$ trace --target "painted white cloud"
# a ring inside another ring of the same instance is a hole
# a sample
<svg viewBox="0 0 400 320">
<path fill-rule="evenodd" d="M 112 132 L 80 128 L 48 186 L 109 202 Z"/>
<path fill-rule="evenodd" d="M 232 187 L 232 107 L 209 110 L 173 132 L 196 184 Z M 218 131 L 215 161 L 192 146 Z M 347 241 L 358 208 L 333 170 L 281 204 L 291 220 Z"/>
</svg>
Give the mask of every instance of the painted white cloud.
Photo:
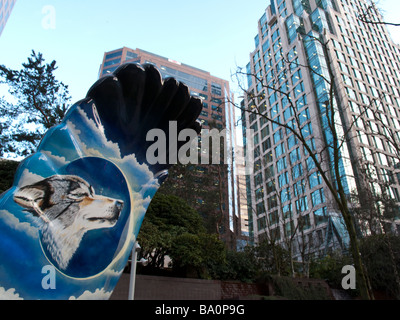
<svg viewBox="0 0 400 320">
<path fill-rule="evenodd" d="M 5 288 L 1 287 L 0 288 L 0 300 L 25 300 L 21 297 L 20 297 L 18 293 L 16 293 L 15 287 L 7 290 Z"/>
<path fill-rule="evenodd" d="M 80 296 L 78 297 L 72 296 L 68 299 L 71 300 L 108 300 L 110 297 L 112 293 L 113 292 L 106 292 L 103 287 L 100 289 L 96 289 L 95 292 L 91 292 L 87 290 Z"/>
<path fill-rule="evenodd" d="M 122 270 L 117 271 L 119 270 L 108 269 L 106 272 L 107 276 L 114 277 L 115 277 L 119 278 L 123 272 L 124 268 L 122 268 Z"/>
<path fill-rule="evenodd" d="M 38 239 L 38 229 L 27 222 L 20 222 L 20 220 L 12 214 L 6 210 L 0 210 L 0 215 L 4 223 L 10 227 L 11 228 L 17 231 L 22 232 L 31 237 L 34 239 Z"/>
<path fill-rule="evenodd" d="M 61 157 L 61 156 L 54 155 L 49 151 L 42 151 L 42 153 L 46 155 L 50 161 L 57 163 L 58 166 L 62 166 L 67 164 L 70 162 L 68 161 L 67 161 L 65 157 Z M 47 159 L 44 160 L 47 161 Z"/>
<path fill-rule="evenodd" d="M 103 131 L 96 122 L 88 118 L 84 111 L 80 108 L 77 108 L 77 110 L 84 122 L 88 129 L 91 134 L 90 140 L 85 141 L 85 142 L 81 140 L 81 131 L 76 129 L 75 125 L 70 121 L 67 122 L 69 128 L 77 140 L 78 143 L 81 147 L 82 151 L 88 155 L 93 156 L 120 157 L 120 150 L 118 144 L 113 142 L 109 141 L 104 134 Z M 100 154 L 99 148 L 102 152 Z"/>
<path fill-rule="evenodd" d="M 43 177 L 39 175 L 35 174 L 31 172 L 27 169 L 25 169 L 22 174 L 20 178 L 18 183 L 18 187 L 20 188 L 27 185 L 31 185 L 39 181 L 43 180 Z"/>
<path fill-rule="evenodd" d="M 89 119 L 86 114 L 82 109 L 78 108 L 77 110 L 82 118 L 88 130 L 91 134 L 89 139 L 84 139 L 80 130 L 70 121 L 67 122 L 71 135 L 76 139 L 77 148 L 82 152 L 82 156 L 92 156 L 108 159 L 118 165 L 124 172 L 129 182 L 130 186 L 136 190 L 140 189 L 144 184 L 153 179 L 153 174 L 147 165 L 138 163 L 138 162 L 134 154 L 121 158 L 121 153 L 118 144 L 108 140 L 105 135 L 100 125 L 93 120 Z"/>
<path fill-rule="evenodd" d="M 143 185 L 148 183 L 153 180 L 154 175 L 149 169 L 149 167 L 145 164 L 140 164 L 134 155 L 130 155 L 123 158 L 123 159 L 119 158 L 115 158 L 109 159 L 118 165 L 124 172 L 129 183 L 132 188 L 137 191 L 141 189 Z"/>
</svg>

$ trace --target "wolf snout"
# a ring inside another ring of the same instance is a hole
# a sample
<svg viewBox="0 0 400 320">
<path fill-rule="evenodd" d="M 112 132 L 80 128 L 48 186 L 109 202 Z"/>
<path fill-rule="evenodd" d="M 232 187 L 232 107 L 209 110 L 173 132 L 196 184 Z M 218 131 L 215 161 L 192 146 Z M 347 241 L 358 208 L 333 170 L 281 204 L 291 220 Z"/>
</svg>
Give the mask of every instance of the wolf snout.
<svg viewBox="0 0 400 320">
<path fill-rule="evenodd" d="M 122 211 L 124 204 L 124 202 L 119 200 L 117 200 L 115 205 L 117 210 L 120 212 L 121 211 Z"/>
</svg>

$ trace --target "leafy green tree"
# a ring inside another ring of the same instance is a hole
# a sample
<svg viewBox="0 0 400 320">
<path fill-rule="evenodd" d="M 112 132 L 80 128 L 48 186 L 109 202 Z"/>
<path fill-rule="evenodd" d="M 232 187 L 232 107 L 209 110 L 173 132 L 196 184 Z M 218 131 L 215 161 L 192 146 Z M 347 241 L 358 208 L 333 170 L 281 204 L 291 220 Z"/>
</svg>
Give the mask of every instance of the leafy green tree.
<svg viewBox="0 0 400 320">
<path fill-rule="evenodd" d="M 317 260 L 313 260 L 310 266 L 310 277 L 318 279 L 325 279 L 332 288 L 341 289 L 341 283 L 344 275 L 340 272 L 345 265 L 352 265 L 353 261 L 351 256 L 338 251 L 334 251 Z M 357 294 L 359 293 L 357 290 Z"/>
<path fill-rule="evenodd" d="M 13 70 L 3 65 L 0 66 L 0 84 L 4 84 L 8 88 L 11 98 L 0 97 L 0 156 L 8 155 L 16 157 L 21 156 L 26 156 L 34 152 L 45 132 L 53 126 L 59 123 L 63 118 L 69 106 L 69 102 L 70 98 L 67 86 L 63 83 L 56 80 L 54 73 L 57 69 L 55 60 L 46 64 L 43 55 L 32 50 L 32 52 L 27 63 L 22 63 L 22 70 Z"/>
<path fill-rule="evenodd" d="M 369 277 L 373 289 L 384 292 L 389 296 L 400 300 L 400 286 L 398 280 L 398 275 L 400 271 L 400 240 L 398 236 L 387 234 L 382 234 L 380 235 L 371 236 L 361 240 L 360 248 Z M 392 254 L 389 253 L 391 250 Z"/>
<path fill-rule="evenodd" d="M 185 233 L 175 237 L 170 250 L 170 256 L 173 262 L 173 267 L 179 274 L 192 276 L 200 278 L 211 278 L 216 265 L 225 263 L 225 248 L 223 243 L 218 239 L 216 235 L 212 235 L 204 233 L 196 234 Z"/>
<path fill-rule="evenodd" d="M 241 251 L 236 251 L 228 250 L 226 253 L 226 263 L 220 267 L 219 272 L 219 278 L 222 280 L 236 280 L 244 282 L 253 282 L 257 276 L 260 272 L 260 265 L 258 257 L 257 257 L 255 248 L 247 246 Z"/>
<path fill-rule="evenodd" d="M 138 238 L 141 248 L 141 256 L 148 260 L 148 265 L 142 270 L 148 272 L 155 272 L 163 268 L 166 256 L 169 256 L 172 260 L 173 271 L 177 274 L 209 278 L 213 273 L 216 265 L 224 263 L 225 255 L 225 251 L 224 244 L 220 241 L 216 235 L 207 234 L 204 226 L 202 217 L 182 199 L 173 195 L 166 195 L 158 192 L 153 199 L 149 207 L 142 225 Z"/>
<path fill-rule="evenodd" d="M 0 160 L 0 194 L 4 192 L 10 188 L 12 186 L 14 178 L 14 175 L 16 171 L 19 164 L 20 163 L 16 161 L 6 160 Z"/>
<path fill-rule="evenodd" d="M 276 243 L 272 243 L 267 239 L 262 240 L 256 248 L 256 254 L 261 264 L 261 268 L 271 274 L 282 275 L 287 275 L 291 274 L 291 258 L 289 252 L 284 248 L 280 245 Z"/>
</svg>

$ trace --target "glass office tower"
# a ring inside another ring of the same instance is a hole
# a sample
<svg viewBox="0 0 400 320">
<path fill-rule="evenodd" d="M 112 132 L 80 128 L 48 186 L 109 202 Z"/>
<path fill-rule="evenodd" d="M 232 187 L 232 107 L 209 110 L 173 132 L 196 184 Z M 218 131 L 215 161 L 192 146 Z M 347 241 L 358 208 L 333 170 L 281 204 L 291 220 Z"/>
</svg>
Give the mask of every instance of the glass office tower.
<svg viewBox="0 0 400 320">
<path fill-rule="evenodd" d="M 233 104 L 227 102 L 233 100 L 228 81 L 214 76 L 207 71 L 140 49 L 133 49 L 125 47 L 104 53 L 103 61 L 99 71 L 99 77 L 112 73 L 123 63 L 154 64 L 161 73 L 163 79 L 172 77 L 188 86 L 191 94 L 203 100 L 203 109 L 199 117 L 203 129 L 216 129 L 221 132 L 226 129 L 225 141 L 228 149 L 234 152 L 236 144 L 235 137 L 235 120 Z M 215 230 L 230 249 L 235 249 L 247 239 L 247 235 L 243 230 L 245 221 L 240 218 L 238 183 L 235 160 L 231 153 L 227 158 L 228 162 L 225 166 L 199 165 L 193 168 L 199 175 L 197 182 L 198 188 L 205 189 L 218 196 L 215 207 L 215 212 L 204 212 L 207 200 L 199 196 L 194 205 L 199 212 L 207 219 L 215 220 Z M 206 180 L 202 179 L 202 175 L 209 175 L 215 173 L 212 183 L 205 185 Z M 193 197 L 197 195 L 189 195 Z"/>
<path fill-rule="evenodd" d="M 290 249 L 295 257 L 301 260 L 310 255 L 322 255 L 331 249 L 347 250 L 349 239 L 338 208 L 310 153 L 315 154 L 332 185 L 336 186 L 335 180 L 339 177 L 352 210 L 357 213 L 360 205 L 359 197 L 366 194 L 399 202 L 399 182 L 396 176 L 400 155 L 397 143 L 400 139 L 400 48 L 392 41 L 385 25 L 364 22 L 359 19 L 360 13 L 368 12 L 370 21 L 383 20 L 374 4 L 363 0 L 271 0 L 271 4 L 258 22 L 258 32 L 255 38 L 255 49 L 250 55 L 250 63 L 246 66 L 247 88 L 243 104 L 242 118 L 245 127 L 254 130 L 254 136 L 244 138 L 254 140 L 254 174 L 246 181 L 252 197 L 248 197 L 248 211 L 255 242 L 265 238 L 272 239 Z M 388 231 L 398 233 L 399 217 L 397 213 L 393 219 L 378 222 L 374 225 L 357 221 L 359 236 Z M 308 149 L 301 143 L 293 130 L 303 137 Z M 333 135 L 332 127 L 338 133 Z M 334 115 L 327 113 L 333 109 Z M 336 172 L 334 163 L 338 164 Z"/>
</svg>

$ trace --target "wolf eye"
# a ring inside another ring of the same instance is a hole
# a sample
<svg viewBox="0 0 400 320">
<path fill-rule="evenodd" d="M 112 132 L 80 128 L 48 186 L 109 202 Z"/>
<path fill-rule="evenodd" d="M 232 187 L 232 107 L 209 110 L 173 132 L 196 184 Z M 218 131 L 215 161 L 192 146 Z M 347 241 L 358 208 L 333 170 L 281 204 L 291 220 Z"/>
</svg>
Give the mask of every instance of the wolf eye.
<svg viewBox="0 0 400 320">
<path fill-rule="evenodd" d="M 88 197 L 88 193 L 84 192 L 86 193 L 80 193 L 70 194 L 68 197 L 71 199 L 76 200 L 80 200 L 84 198 L 84 197 Z"/>
</svg>

